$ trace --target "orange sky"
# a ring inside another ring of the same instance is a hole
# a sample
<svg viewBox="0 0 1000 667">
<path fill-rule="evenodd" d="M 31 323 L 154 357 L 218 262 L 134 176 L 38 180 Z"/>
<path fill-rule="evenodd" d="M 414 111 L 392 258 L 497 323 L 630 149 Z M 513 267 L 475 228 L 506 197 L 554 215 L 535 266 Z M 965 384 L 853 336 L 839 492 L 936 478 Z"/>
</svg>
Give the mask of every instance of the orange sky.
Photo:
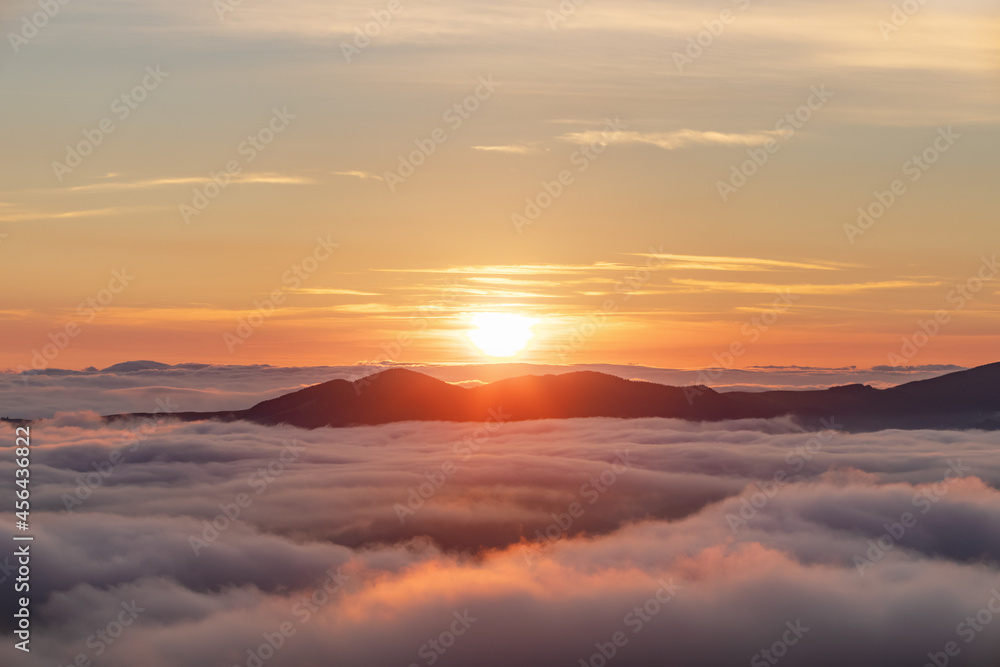
<svg viewBox="0 0 1000 667">
<path fill-rule="evenodd" d="M 221 15 L 204 2 L 151 3 L 67 5 L 30 39 L 17 40 L 36 5 L 18 1 L 0 9 L 8 43 L 0 61 L 3 154 L 0 194 L 0 368 L 103 366 L 134 358 L 225 363 L 345 364 L 382 358 L 402 362 L 472 362 L 485 359 L 465 335 L 476 312 L 504 312 L 535 318 L 534 338 L 518 360 L 548 363 L 609 362 L 679 367 L 764 365 L 977 364 L 995 360 L 1000 311 L 995 157 L 998 150 L 998 15 L 994 4 L 978 0 L 926 4 L 915 15 L 891 24 L 891 7 L 862 2 L 802 3 L 591 2 L 559 15 L 559 3 L 406 2 L 382 27 L 371 24 L 382 3 L 246 2 Z M 240 325 L 259 309 L 265 311 L 255 326 Z"/>
</svg>

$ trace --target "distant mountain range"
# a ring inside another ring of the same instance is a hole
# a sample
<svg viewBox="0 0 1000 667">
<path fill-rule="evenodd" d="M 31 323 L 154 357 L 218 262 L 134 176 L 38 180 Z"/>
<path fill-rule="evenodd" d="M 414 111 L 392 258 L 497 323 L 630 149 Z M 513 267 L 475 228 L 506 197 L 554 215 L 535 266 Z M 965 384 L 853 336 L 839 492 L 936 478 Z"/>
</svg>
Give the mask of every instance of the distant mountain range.
<svg viewBox="0 0 1000 667">
<path fill-rule="evenodd" d="M 356 381 L 333 380 L 275 398 L 238 411 L 176 413 L 171 416 L 184 420 L 242 420 L 269 425 L 287 424 L 303 428 L 373 425 L 412 420 L 421 421 L 482 422 L 502 413 L 507 421 L 601 417 L 628 419 L 656 417 L 706 421 L 793 416 L 806 428 L 823 428 L 832 421 L 845 431 L 868 431 L 886 429 L 1000 429 L 1000 362 L 881 390 L 865 385 L 849 385 L 811 391 L 719 392 L 704 386 L 676 387 L 626 379 L 592 371 L 511 378 L 472 388 L 462 388 L 407 369 L 390 369 Z M 165 415 L 137 413 L 105 417 L 109 420 L 143 417 L 161 418 Z"/>
</svg>

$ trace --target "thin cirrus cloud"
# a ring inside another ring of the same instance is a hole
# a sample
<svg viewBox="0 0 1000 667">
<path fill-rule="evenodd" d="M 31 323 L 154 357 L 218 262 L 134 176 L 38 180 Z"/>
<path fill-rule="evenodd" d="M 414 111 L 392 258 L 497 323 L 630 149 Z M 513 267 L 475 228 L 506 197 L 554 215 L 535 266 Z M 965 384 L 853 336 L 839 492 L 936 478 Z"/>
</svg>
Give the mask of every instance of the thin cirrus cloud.
<svg viewBox="0 0 1000 667">
<path fill-rule="evenodd" d="M 362 291 L 350 289 L 332 288 L 285 288 L 286 292 L 293 294 L 318 295 L 333 295 L 356 296 L 382 296 L 381 294 L 373 292 Z"/>
<path fill-rule="evenodd" d="M 897 280 L 839 284 L 791 284 L 741 283 L 688 279 L 673 279 L 672 284 L 714 291 L 736 293 L 772 293 L 779 289 L 787 290 L 795 294 L 828 295 L 836 295 L 851 294 L 864 291 L 921 288 L 940 286 L 941 281 Z"/>
<path fill-rule="evenodd" d="M 87 209 L 55 212 L 51 211 L 24 211 L 16 213 L 0 214 L 0 221 L 7 222 L 15 222 L 41 220 L 53 220 L 87 218 L 106 216 L 118 216 L 132 214 L 145 211 L 156 210 L 162 208 L 157 206 L 144 206 L 132 207 L 115 206 L 96 209 Z"/>
<path fill-rule="evenodd" d="M 818 261 L 800 262 L 748 257 L 728 257 L 649 253 L 640 253 L 636 256 L 659 259 L 669 263 L 669 268 L 676 269 L 688 269 L 738 271 L 766 271 L 796 269 L 828 271 L 848 268 L 852 266 L 840 263 Z"/>
<path fill-rule="evenodd" d="M 454 266 L 453 267 L 425 269 L 423 268 L 401 269 L 376 269 L 382 272 L 451 274 L 468 275 L 528 275 L 571 274 L 592 271 L 619 271 L 634 268 L 626 264 L 602 261 L 589 264 L 554 264 L 534 265 L 530 264 L 504 265 Z"/>
<path fill-rule="evenodd" d="M 795 67 L 799 61 L 788 56 L 808 49 L 808 63 L 817 66 L 846 65 L 869 68 L 888 68 L 919 58 L 921 66 L 939 69 L 976 67 L 984 69 L 990 66 L 985 56 L 994 47 L 986 30 L 988 4 L 977 0 L 957 0 L 937 8 L 933 23 L 906 25 L 906 31 L 896 35 L 893 49 L 883 49 L 876 22 L 889 16 L 891 8 L 875 12 L 869 3 L 853 2 L 763 6 L 756 3 L 742 9 L 733 4 L 736 21 L 726 34 L 727 40 L 745 39 L 766 43 L 776 65 Z M 384 42 L 408 44 L 450 43 L 465 45 L 488 39 L 511 45 L 553 33 L 546 9 L 526 0 L 513 0 L 501 6 L 476 3 L 429 2 L 411 8 L 378 37 Z M 215 29 L 231 39 L 263 40 L 281 36 L 320 40 L 353 36 L 354 30 L 370 21 L 371 6 L 364 2 L 343 2 L 334 7 L 318 0 L 301 0 L 294 4 L 295 10 L 268 4 L 232 6 Z M 628 40 L 650 36 L 684 44 L 684 40 L 704 29 L 703 21 L 718 16 L 697 2 L 652 3 L 642 0 L 628 0 L 611 5 L 589 4 L 580 6 L 557 25 L 560 31 L 590 36 L 597 30 L 617 39 Z M 160 29 L 163 38 L 172 38 L 180 27 L 213 35 L 202 4 L 189 0 L 156 11 L 172 20 Z M 124 15 L 138 22 L 148 15 L 147 2 L 134 2 Z M 928 37 L 947 46 L 944 50 L 923 48 Z M 146 20 L 144 35 L 157 36 L 157 29 Z M 967 38 L 982 30 L 980 39 Z M 96 3 L 99 13 L 105 3 Z M 207 15 L 216 19 L 214 10 Z"/>
<path fill-rule="evenodd" d="M 563 134 L 560 139 L 570 143 L 586 145 L 591 144 L 643 144 L 655 146 L 667 150 L 673 150 L 692 145 L 756 146 L 787 136 L 783 131 L 774 130 L 745 133 L 730 133 L 683 129 L 670 132 L 651 132 L 625 131 L 609 132 L 602 130 L 590 130 Z"/>
<path fill-rule="evenodd" d="M 363 180 L 374 180 L 383 181 L 382 177 L 376 174 L 370 172 L 358 170 L 351 170 L 347 171 L 338 171 L 332 172 L 334 176 L 351 177 Z"/>
<path fill-rule="evenodd" d="M 541 150 L 536 144 L 512 144 L 510 145 L 480 145 L 472 146 L 471 149 L 476 151 L 520 155 L 525 155 L 535 153 Z"/>
<path fill-rule="evenodd" d="M 494 285 L 509 286 L 556 287 L 567 283 L 562 281 L 527 279 L 506 278 L 501 276 L 472 276 L 467 279 L 471 282 L 482 283 Z"/>
<path fill-rule="evenodd" d="M 117 179 L 120 174 L 109 174 L 98 177 L 102 182 L 92 183 L 62 188 L 29 188 L 16 191 L 18 195 L 41 195 L 91 193 L 126 191 L 137 191 L 183 185 L 197 185 L 214 182 L 210 176 L 167 177 L 125 180 L 102 180 L 106 179 Z M 314 179 L 307 177 L 266 172 L 256 173 L 231 174 L 229 183 L 242 184 L 306 185 L 315 183 Z M 39 217 L 84 217 L 88 215 L 99 215 L 114 211 L 129 212 L 140 210 L 136 207 L 110 207 L 103 209 L 96 209 L 92 212 L 83 211 L 58 214 L 12 214 L 20 217 L 15 218 L 0 217 L 0 220 L 15 219 L 36 219 L 28 216 L 35 215 Z M 9 206 L 13 204 L 0 203 L 0 206 Z"/>
<path fill-rule="evenodd" d="M 75 192 L 129 190 L 140 190 L 177 185 L 199 184 L 213 182 L 210 176 L 184 177 L 145 179 L 126 181 L 117 181 L 75 186 L 68 190 Z M 270 173 L 249 173 L 230 175 L 231 183 L 250 184 L 304 185 L 315 183 L 313 179 L 305 177 Z"/>
</svg>

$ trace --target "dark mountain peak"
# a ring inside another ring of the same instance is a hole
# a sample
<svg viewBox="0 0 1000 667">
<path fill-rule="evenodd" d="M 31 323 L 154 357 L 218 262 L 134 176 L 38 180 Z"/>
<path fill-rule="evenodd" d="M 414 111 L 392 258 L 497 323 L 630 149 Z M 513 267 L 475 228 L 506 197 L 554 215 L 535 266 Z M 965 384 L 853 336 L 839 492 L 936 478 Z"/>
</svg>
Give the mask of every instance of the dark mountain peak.
<svg viewBox="0 0 1000 667">
<path fill-rule="evenodd" d="M 827 392 L 836 393 L 855 393 L 876 392 L 880 391 L 870 385 L 857 383 L 856 383 L 831 387 L 826 390 Z"/>
<path fill-rule="evenodd" d="M 359 397 L 382 397 L 388 399 L 393 398 L 398 401 L 407 400 L 416 400 L 423 401 L 425 398 L 463 391 L 460 387 L 412 370 L 400 368 L 391 368 L 353 382 L 354 389 Z"/>
<path fill-rule="evenodd" d="M 536 375 L 528 375 L 504 379 L 484 386 L 498 386 L 573 387 L 579 389 L 587 387 L 622 387 L 627 385 L 630 381 L 617 376 L 595 371 L 572 371 L 568 373 Z"/>
<path fill-rule="evenodd" d="M 958 413 L 977 415 L 982 419 L 994 418 L 1000 414 L 1000 408 L 997 404 L 1000 396 L 1000 362 L 955 372 L 929 379 L 907 383 L 887 390 L 887 395 L 893 398 L 900 407 L 923 405 L 928 414 L 937 415 L 939 423 L 943 416 Z"/>
<path fill-rule="evenodd" d="M 622 387 L 645 382 L 631 380 L 614 375 L 593 371 L 574 371 L 562 374 L 553 377 L 558 378 L 558 382 L 566 384 L 581 384 L 602 387 Z"/>
<path fill-rule="evenodd" d="M 118 363 L 100 370 L 103 373 L 126 372 L 130 372 L 146 370 L 163 370 L 173 368 L 168 364 L 154 361 L 144 360 L 137 360 Z"/>
<path fill-rule="evenodd" d="M 358 385 L 365 386 L 378 385 L 383 386 L 411 386 L 435 384 L 448 384 L 442 381 L 422 373 L 406 368 L 389 368 L 353 382 Z"/>
<path fill-rule="evenodd" d="M 945 388 L 964 389 L 978 389 L 986 391 L 996 391 L 1000 384 L 1000 361 L 927 379 L 910 382 L 894 387 L 891 391 L 903 393 L 944 390 Z"/>
</svg>

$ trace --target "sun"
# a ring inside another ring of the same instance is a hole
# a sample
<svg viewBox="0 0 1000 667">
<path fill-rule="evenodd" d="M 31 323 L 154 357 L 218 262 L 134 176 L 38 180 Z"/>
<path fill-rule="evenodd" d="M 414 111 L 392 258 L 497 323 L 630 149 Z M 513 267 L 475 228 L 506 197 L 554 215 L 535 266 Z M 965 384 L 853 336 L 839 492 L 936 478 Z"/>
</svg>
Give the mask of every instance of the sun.
<svg viewBox="0 0 1000 667">
<path fill-rule="evenodd" d="M 472 322 L 476 328 L 468 330 L 468 334 L 473 343 L 486 355 L 496 357 L 511 357 L 522 351 L 533 337 L 532 327 L 536 324 L 538 320 L 514 314 L 502 313 L 480 313 L 472 316 Z"/>
</svg>

